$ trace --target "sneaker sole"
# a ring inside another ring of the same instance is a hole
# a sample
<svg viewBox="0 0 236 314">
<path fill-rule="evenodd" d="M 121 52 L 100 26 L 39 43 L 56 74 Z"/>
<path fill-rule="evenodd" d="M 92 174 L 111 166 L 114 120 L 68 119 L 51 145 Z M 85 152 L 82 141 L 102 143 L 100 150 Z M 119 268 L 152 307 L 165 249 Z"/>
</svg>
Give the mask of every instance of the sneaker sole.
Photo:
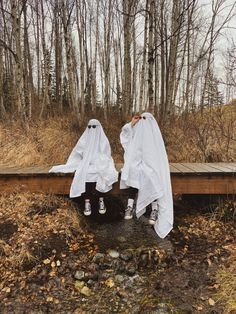
<svg viewBox="0 0 236 314">
<path fill-rule="evenodd" d="M 90 216 L 91 214 L 91 212 L 87 213 L 84 213 L 85 216 Z"/>
<path fill-rule="evenodd" d="M 104 211 L 99 210 L 99 214 L 105 214 L 106 212 L 106 210 Z"/>
<path fill-rule="evenodd" d="M 133 218 L 133 216 L 128 216 L 124 217 L 125 220 L 129 220 Z"/>
<path fill-rule="evenodd" d="M 149 224 L 151 225 L 155 225 L 156 221 L 153 220 L 149 220 Z"/>
</svg>

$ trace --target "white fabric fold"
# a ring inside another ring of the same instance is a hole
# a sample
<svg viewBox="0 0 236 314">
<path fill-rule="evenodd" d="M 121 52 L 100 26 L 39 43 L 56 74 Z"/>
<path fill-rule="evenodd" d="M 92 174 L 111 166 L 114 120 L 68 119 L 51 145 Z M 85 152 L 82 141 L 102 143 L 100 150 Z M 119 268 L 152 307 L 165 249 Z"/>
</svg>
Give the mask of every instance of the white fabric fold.
<svg viewBox="0 0 236 314">
<path fill-rule="evenodd" d="M 173 201 L 169 165 L 164 142 L 158 125 L 152 114 L 148 113 L 143 113 L 142 116 L 146 119 L 141 119 L 133 128 L 130 122 L 124 126 L 120 135 L 120 140 L 125 152 L 124 157 L 124 164 L 121 175 L 120 188 L 123 189 L 130 187 L 130 186 L 139 189 L 138 194 L 136 208 L 136 214 L 138 218 L 145 213 L 146 207 L 147 206 L 157 199 L 159 207 L 158 219 L 154 227 L 155 230 L 159 237 L 163 238 L 166 237 L 173 227 Z"/>
<path fill-rule="evenodd" d="M 56 173 L 60 172 L 65 173 L 75 172 L 75 173 L 70 190 L 70 198 L 82 196 L 80 195 L 85 192 L 86 182 L 96 182 L 96 189 L 101 192 L 105 193 L 112 189 L 112 185 L 118 180 L 118 173 L 115 168 L 114 162 L 111 156 L 111 150 L 109 142 L 99 121 L 95 119 L 91 119 L 88 123 L 88 125 L 97 127 L 86 128 L 86 129 L 73 149 L 66 163 L 65 164 L 52 167 L 49 171 Z"/>
</svg>

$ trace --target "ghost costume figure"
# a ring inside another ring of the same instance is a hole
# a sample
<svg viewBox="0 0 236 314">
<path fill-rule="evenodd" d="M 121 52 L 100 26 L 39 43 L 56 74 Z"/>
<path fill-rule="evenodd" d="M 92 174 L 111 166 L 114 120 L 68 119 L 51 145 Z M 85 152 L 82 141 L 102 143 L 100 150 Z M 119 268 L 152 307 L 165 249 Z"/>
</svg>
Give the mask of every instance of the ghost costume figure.
<svg viewBox="0 0 236 314">
<path fill-rule="evenodd" d="M 164 143 L 158 124 L 152 114 L 148 113 L 143 113 L 140 117 L 136 117 L 138 122 L 132 127 L 132 123 L 127 123 L 122 129 L 120 136 L 121 143 L 125 151 L 124 158 L 124 164 L 121 175 L 120 188 L 123 189 L 130 188 L 130 196 L 137 191 L 136 214 L 138 218 L 144 214 L 148 205 L 152 203 L 152 211 L 149 222 L 154 225 L 154 228 L 159 237 L 164 238 L 171 230 L 173 226 L 173 202 L 169 166 L 168 160 Z M 134 196 L 129 198 L 125 216 L 126 219 L 132 218 L 133 202 Z"/>
<path fill-rule="evenodd" d="M 73 149 L 66 163 L 66 164 L 55 166 L 50 169 L 49 172 L 58 173 L 68 173 L 75 172 L 75 173 L 70 190 L 70 197 L 73 198 L 80 196 L 87 191 L 86 196 L 90 193 L 91 188 L 95 187 L 97 191 L 101 193 L 101 196 L 105 193 L 112 189 L 112 184 L 118 180 L 118 173 L 115 168 L 113 160 L 111 156 L 111 148 L 108 139 L 105 134 L 101 124 L 98 120 L 94 119 L 89 121 L 86 129 Z M 85 201 L 85 207 L 84 214 L 88 216 L 91 214 L 91 207 L 88 197 Z M 99 199 L 99 213 L 104 214 L 106 210 L 102 196 Z"/>
</svg>

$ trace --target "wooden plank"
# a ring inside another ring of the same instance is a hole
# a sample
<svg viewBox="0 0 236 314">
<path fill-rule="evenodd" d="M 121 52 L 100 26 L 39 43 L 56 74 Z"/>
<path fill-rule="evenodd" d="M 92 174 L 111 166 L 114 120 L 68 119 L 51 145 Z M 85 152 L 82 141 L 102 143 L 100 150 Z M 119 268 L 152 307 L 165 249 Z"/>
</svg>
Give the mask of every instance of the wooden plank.
<svg viewBox="0 0 236 314">
<path fill-rule="evenodd" d="M 172 174 L 171 177 L 173 193 L 182 194 L 236 194 L 236 175 L 229 176 L 224 174 L 220 175 L 218 174 L 210 176 L 206 173 L 205 175 L 197 176 L 193 174 L 191 175 L 185 176 L 177 174 Z M 50 175 L 44 176 L 32 176 L 22 175 L 20 176 L 12 176 L 0 177 L 0 192 L 23 192 L 27 191 L 32 192 L 59 194 L 65 195 L 69 194 L 70 187 L 73 175 L 62 176 L 58 175 L 54 176 Z M 119 182 L 114 184 L 113 189 L 110 193 L 113 194 L 121 194 L 126 192 L 126 190 L 119 190 Z"/>
<path fill-rule="evenodd" d="M 8 192 L 6 193 L 15 192 L 34 192 L 54 194 L 60 194 L 65 195 L 69 194 L 70 186 L 73 178 L 67 177 L 63 177 L 63 178 L 59 176 L 55 177 L 51 176 L 46 177 L 38 176 L 39 177 L 31 176 L 32 177 L 26 176 L 10 176 L 6 178 L 0 178 L 0 188 L 1 192 Z"/>
<path fill-rule="evenodd" d="M 207 168 L 206 170 L 203 166 L 202 168 L 200 163 L 193 163 L 195 164 L 189 163 L 183 163 L 185 164 L 181 164 L 193 170 L 193 172 L 198 173 L 203 173 L 207 172 L 207 173 L 209 172 Z"/>
<path fill-rule="evenodd" d="M 171 163 L 170 164 L 170 172 L 173 173 L 180 173 L 179 169 L 176 168 L 175 164 Z"/>
<path fill-rule="evenodd" d="M 228 163 L 229 167 L 233 167 L 234 171 L 236 171 L 236 162 L 232 163 L 234 162 L 230 163 Z"/>
<path fill-rule="evenodd" d="M 180 163 L 174 163 L 175 168 L 181 173 L 183 174 L 188 173 L 194 173 L 195 171 L 185 166 L 184 164 Z"/>
<path fill-rule="evenodd" d="M 48 173 L 48 172 L 51 167 L 49 166 L 50 167 L 42 166 L 37 166 L 35 167 L 31 166 L 33 167 L 28 167 L 20 169 L 21 173 Z"/>
<path fill-rule="evenodd" d="M 202 165 L 205 167 L 209 168 L 209 172 L 214 173 L 218 173 L 223 171 L 219 169 L 216 169 L 214 166 L 213 168 L 213 163 L 203 163 Z"/>
<path fill-rule="evenodd" d="M 12 177 L 45 177 L 43 178 L 52 177 L 73 177 L 74 173 L 49 173 L 46 171 L 35 173 L 37 172 L 22 171 L 17 173 L 15 172 L 11 172 L 3 173 L 5 172 L 0 172 L 0 176 L 1 178 Z"/>
<path fill-rule="evenodd" d="M 226 176 L 222 175 L 206 176 L 202 176 L 184 176 L 182 177 L 172 176 L 172 185 L 173 193 L 186 194 L 236 194 L 236 176 Z"/>
<path fill-rule="evenodd" d="M 13 174 L 11 173 L 22 174 L 28 174 L 36 173 L 34 174 L 41 173 L 48 173 L 48 172 L 51 167 L 52 166 L 33 166 L 29 167 L 6 167 L 4 168 L 0 167 L 0 174 L 3 173 L 8 173 Z"/>
<path fill-rule="evenodd" d="M 224 173 L 230 173 L 234 172 L 233 170 L 226 166 L 224 166 L 220 163 L 211 163 L 211 167 L 217 169 L 215 170 L 219 170 Z"/>
<path fill-rule="evenodd" d="M 190 168 L 194 170 L 197 173 L 209 173 L 222 172 L 221 170 L 211 167 L 209 164 L 197 163 L 184 163 L 185 166 Z"/>
<path fill-rule="evenodd" d="M 6 166 L 6 167 L 1 166 L 0 169 L 0 173 L 17 172 L 15 171 L 19 170 L 19 168 Z"/>
<path fill-rule="evenodd" d="M 226 163 L 220 162 L 222 163 L 212 163 L 212 167 L 216 166 L 219 167 L 217 166 L 222 166 L 226 168 L 228 168 L 233 171 L 236 172 L 236 163 Z"/>
<path fill-rule="evenodd" d="M 198 174 L 210 172 L 211 173 L 216 173 L 223 172 L 225 173 L 236 172 L 236 163 L 170 163 L 170 169 L 171 173 L 179 173 L 183 174 L 200 173 Z M 3 167 L 5 168 L 0 167 L 0 175 L 3 174 L 44 174 L 46 175 L 51 167 L 52 166 L 33 166 L 31 167 L 25 167 L 21 168 L 17 167 Z M 120 171 L 123 165 L 124 164 L 120 163 L 115 165 L 118 171 Z"/>
</svg>

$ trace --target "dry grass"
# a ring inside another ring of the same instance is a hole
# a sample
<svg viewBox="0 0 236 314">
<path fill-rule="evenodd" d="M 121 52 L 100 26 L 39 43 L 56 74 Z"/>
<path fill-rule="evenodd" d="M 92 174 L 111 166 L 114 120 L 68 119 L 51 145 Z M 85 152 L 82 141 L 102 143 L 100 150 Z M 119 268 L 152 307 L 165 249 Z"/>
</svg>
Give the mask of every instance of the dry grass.
<svg viewBox="0 0 236 314">
<path fill-rule="evenodd" d="M 18 267 L 24 264 L 25 263 L 30 263 L 36 261 L 36 259 L 27 248 L 23 247 L 22 247 L 20 251 L 17 255 L 13 255 L 7 260 L 9 261 L 14 265 L 17 267 Z"/>
<path fill-rule="evenodd" d="M 235 232 L 230 234 L 233 240 L 232 244 L 227 244 L 223 246 L 223 249 L 226 249 L 229 254 L 229 257 L 227 257 L 226 265 L 225 265 L 218 270 L 215 277 L 216 281 L 215 287 L 218 289 L 213 298 L 215 300 L 224 306 L 224 312 L 221 314 L 230 314 L 236 313 L 236 241 Z M 208 230 L 210 225 L 214 226 L 215 225 L 223 231 L 223 227 L 219 227 L 222 223 L 226 226 L 226 222 L 235 220 L 236 207 L 235 206 L 236 204 L 234 200 L 226 200 L 228 201 L 219 202 L 218 206 L 214 210 L 210 216 L 208 220 L 208 225 L 203 226 Z M 228 235 L 226 238 L 225 234 L 226 233 L 222 232 L 223 235 L 228 241 L 229 239 Z"/>
<path fill-rule="evenodd" d="M 232 254 L 230 260 L 228 260 L 229 267 L 225 267 L 219 270 L 216 276 L 216 280 L 218 285 L 219 285 L 219 289 L 215 296 L 215 298 L 225 306 L 224 314 L 235 313 L 236 309 L 236 248 L 235 243 L 231 248 Z"/>
<path fill-rule="evenodd" d="M 63 117 L 49 118 L 43 121 L 31 122 L 28 129 L 23 128 L 21 122 L 18 121 L 13 124 L 0 123 L 0 164 L 4 165 L 17 166 L 50 165 L 61 163 L 64 163 L 78 139 L 84 130 L 87 120 L 81 126 L 76 119 L 70 116 L 71 117 Z M 121 148 L 119 143 L 117 140 L 121 124 L 120 122 L 116 121 L 116 123 L 110 124 L 108 128 L 108 123 L 104 123 L 105 131 L 110 139 L 113 150 L 114 159 L 118 161 L 121 155 Z"/>
<path fill-rule="evenodd" d="M 210 214 L 210 219 L 213 220 L 219 220 L 224 222 L 231 221 L 235 221 L 236 223 L 236 200 L 234 199 L 230 200 L 220 200 L 217 205 L 212 207 L 212 211 Z"/>
<path fill-rule="evenodd" d="M 0 140 L 1 146 L 0 159 L 2 164 L 18 166 L 45 165 L 54 164 L 54 163 L 63 162 L 70 152 L 71 149 L 75 143 L 77 138 L 81 134 L 75 131 L 67 118 L 63 119 L 60 118 L 56 119 L 51 118 L 46 121 L 40 121 L 30 125 L 28 130 L 23 129 L 21 123 L 17 122 L 11 125 L 1 125 L 0 130 Z"/>
<path fill-rule="evenodd" d="M 219 110 L 211 112 L 205 112 L 203 116 L 198 113 L 180 117 L 172 117 L 164 124 L 159 124 L 163 133 L 170 161 L 173 162 L 197 162 L 232 161 L 236 160 L 236 111 L 234 107 L 229 110 Z M 84 130 L 87 120 L 80 124 L 75 117 L 67 115 L 68 116 L 50 118 L 40 121 L 34 121 L 30 123 L 27 129 L 22 127 L 22 123 L 18 121 L 9 124 L 3 123 L 0 124 L 0 164 L 20 167 L 38 165 L 50 165 L 64 163 L 76 142 Z M 116 162 L 123 162 L 123 151 L 119 141 L 120 130 L 125 121 L 124 121 L 116 115 L 111 116 L 106 122 L 103 118 L 98 118 L 102 123 L 111 144 L 113 156 Z"/>
<path fill-rule="evenodd" d="M 175 162 L 211 162 L 232 161 L 236 161 L 236 108 L 231 107 L 227 110 L 224 109 L 212 111 L 205 111 L 202 116 L 199 112 L 177 118 L 173 118 L 173 121 L 170 120 L 162 129 L 167 146 L 168 153 L 170 161 Z"/>
</svg>

